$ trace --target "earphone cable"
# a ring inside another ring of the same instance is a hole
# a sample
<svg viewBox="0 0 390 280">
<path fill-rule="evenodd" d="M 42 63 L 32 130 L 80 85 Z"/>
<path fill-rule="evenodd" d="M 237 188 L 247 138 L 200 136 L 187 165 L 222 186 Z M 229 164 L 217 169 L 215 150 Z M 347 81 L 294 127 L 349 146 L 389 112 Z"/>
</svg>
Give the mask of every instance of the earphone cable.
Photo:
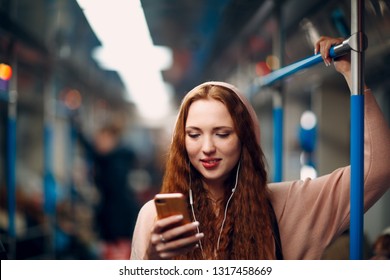
<svg viewBox="0 0 390 280">
<path fill-rule="evenodd" d="M 191 171 L 190 162 L 189 165 L 189 197 L 191 209 L 192 214 L 194 222 L 198 221 L 197 220 L 194 210 L 193 203 L 193 198 L 191 186 L 192 183 L 191 178 Z M 198 242 L 201 250 L 203 259 L 205 258 L 202 243 L 200 239 Z M 200 231 L 199 226 L 197 226 L 197 232 L 199 235 Z"/>
<path fill-rule="evenodd" d="M 220 230 L 220 231 L 217 242 L 217 251 L 219 250 L 220 242 L 221 237 L 223 229 L 227 216 L 227 212 L 229 204 L 233 196 L 235 191 L 238 184 L 238 178 L 240 166 L 240 161 L 239 164 L 237 168 L 236 177 L 235 185 L 233 189 L 232 188 L 232 193 L 229 198 L 226 204 L 224 212 L 224 216 Z"/>
</svg>

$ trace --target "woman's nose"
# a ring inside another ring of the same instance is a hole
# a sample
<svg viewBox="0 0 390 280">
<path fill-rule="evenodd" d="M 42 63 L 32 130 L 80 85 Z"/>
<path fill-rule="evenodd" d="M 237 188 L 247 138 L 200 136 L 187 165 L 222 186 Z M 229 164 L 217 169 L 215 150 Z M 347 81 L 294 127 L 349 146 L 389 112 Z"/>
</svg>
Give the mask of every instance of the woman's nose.
<svg viewBox="0 0 390 280">
<path fill-rule="evenodd" d="M 202 149 L 205 154 L 209 154 L 215 152 L 216 148 L 215 149 L 215 144 L 212 138 L 210 137 L 205 137 L 203 144 Z"/>
</svg>

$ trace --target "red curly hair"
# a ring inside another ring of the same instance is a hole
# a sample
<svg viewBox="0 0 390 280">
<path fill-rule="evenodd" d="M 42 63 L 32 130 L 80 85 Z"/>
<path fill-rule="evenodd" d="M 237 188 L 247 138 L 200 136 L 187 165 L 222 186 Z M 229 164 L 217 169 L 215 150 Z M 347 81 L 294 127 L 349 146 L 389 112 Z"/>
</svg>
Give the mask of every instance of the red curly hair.
<svg viewBox="0 0 390 280">
<path fill-rule="evenodd" d="M 181 192 L 187 196 L 191 187 L 194 199 L 194 209 L 197 219 L 200 223 L 200 229 L 205 235 L 202 241 L 202 250 L 194 250 L 178 259 L 275 259 L 275 243 L 272 221 L 276 218 L 269 200 L 269 194 L 267 186 L 267 175 L 264 155 L 260 147 L 255 131 L 255 121 L 240 97 L 232 88 L 223 86 L 219 83 L 215 84 L 207 83 L 190 91 L 182 102 L 174 130 L 168 158 L 161 192 Z M 225 191 L 224 198 L 217 207 L 220 211 L 216 213 L 206 190 L 203 185 L 200 173 L 190 164 L 185 145 L 185 127 L 189 109 L 192 103 L 198 100 L 211 98 L 222 102 L 227 108 L 234 122 L 234 127 L 242 146 L 238 179 L 237 187 L 228 208 L 226 221 L 221 235 L 220 246 L 217 251 L 216 245 L 223 218 L 223 211 L 234 186 L 236 178 L 237 165 L 232 171 L 225 183 Z"/>
</svg>

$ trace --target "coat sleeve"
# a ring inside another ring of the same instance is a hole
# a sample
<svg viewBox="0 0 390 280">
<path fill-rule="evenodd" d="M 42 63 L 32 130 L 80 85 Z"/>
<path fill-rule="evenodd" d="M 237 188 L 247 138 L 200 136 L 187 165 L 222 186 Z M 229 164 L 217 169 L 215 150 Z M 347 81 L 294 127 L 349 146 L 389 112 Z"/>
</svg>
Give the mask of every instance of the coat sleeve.
<svg viewBox="0 0 390 280">
<path fill-rule="evenodd" d="M 156 212 L 153 200 L 150 200 L 142 207 L 138 215 L 133 235 L 132 242 L 132 247 L 130 259 L 135 260 L 140 260 L 147 259 L 146 255 L 146 251 L 150 240 L 151 230 L 153 225 L 157 218 Z"/>
<path fill-rule="evenodd" d="M 271 199 L 279 224 L 284 255 L 286 259 L 320 259 L 323 252 L 330 242 L 349 227 L 350 211 L 350 165 L 336 170 L 330 174 L 312 180 L 296 181 L 270 184 Z M 388 165 L 390 154 L 390 133 L 389 128 L 374 97 L 370 91 L 365 93 L 365 124 L 364 147 L 364 208 L 366 212 L 390 187 L 390 169 Z"/>
</svg>

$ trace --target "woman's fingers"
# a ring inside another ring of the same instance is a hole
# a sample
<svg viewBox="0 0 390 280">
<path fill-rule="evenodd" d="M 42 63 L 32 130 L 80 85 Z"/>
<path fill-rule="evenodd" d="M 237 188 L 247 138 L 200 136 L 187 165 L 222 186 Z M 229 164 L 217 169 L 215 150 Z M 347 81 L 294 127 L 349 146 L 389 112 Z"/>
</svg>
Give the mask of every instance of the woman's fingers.
<svg viewBox="0 0 390 280">
<path fill-rule="evenodd" d="M 165 231 L 161 237 L 163 238 L 165 242 L 177 239 L 180 237 L 192 235 L 194 234 L 199 226 L 199 222 L 195 221 L 197 222 L 194 222 L 179 226 Z"/>
<path fill-rule="evenodd" d="M 154 227 L 152 232 L 155 233 L 161 233 L 166 228 L 169 226 L 176 224 L 182 221 L 183 219 L 183 215 L 172 215 L 174 216 L 169 216 L 169 217 L 157 220 Z"/>
<path fill-rule="evenodd" d="M 334 38 L 323 36 L 321 36 L 319 40 L 316 42 L 315 47 L 315 54 L 320 53 L 323 59 L 326 66 L 330 65 L 332 61 L 332 59 L 329 54 L 330 48 L 335 45 L 342 43 L 343 39 L 341 38 Z"/>
<path fill-rule="evenodd" d="M 197 248 L 198 248 L 198 245 L 199 241 L 204 237 L 203 233 L 198 233 L 190 236 L 177 239 L 174 240 L 169 242 L 161 243 L 157 244 L 155 249 L 160 257 L 165 259 L 167 258 L 171 258 L 178 255 L 184 254 Z"/>
<path fill-rule="evenodd" d="M 197 248 L 199 240 L 203 238 L 203 233 L 197 233 L 197 229 L 199 226 L 199 222 L 195 222 L 184 224 L 179 223 L 183 220 L 183 215 L 176 215 L 158 220 L 156 222 L 151 233 L 151 245 L 149 248 L 149 256 L 152 258 L 160 258 L 168 259 L 178 255 L 186 253 Z"/>
<path fill-rule="evenodd" d="M 194 233 L 199 223 L 195 222 L 190 224 L 189 224 L 170 230 L 166 232 L 160 236 L 161 242 L 156 245 L 156 250 L 162 249 L 171 250 L 177 248 L 183 247 L 189 245 L 193 243 L 197 243 L 205 235 L 202 233 Z"/>
</svg>

